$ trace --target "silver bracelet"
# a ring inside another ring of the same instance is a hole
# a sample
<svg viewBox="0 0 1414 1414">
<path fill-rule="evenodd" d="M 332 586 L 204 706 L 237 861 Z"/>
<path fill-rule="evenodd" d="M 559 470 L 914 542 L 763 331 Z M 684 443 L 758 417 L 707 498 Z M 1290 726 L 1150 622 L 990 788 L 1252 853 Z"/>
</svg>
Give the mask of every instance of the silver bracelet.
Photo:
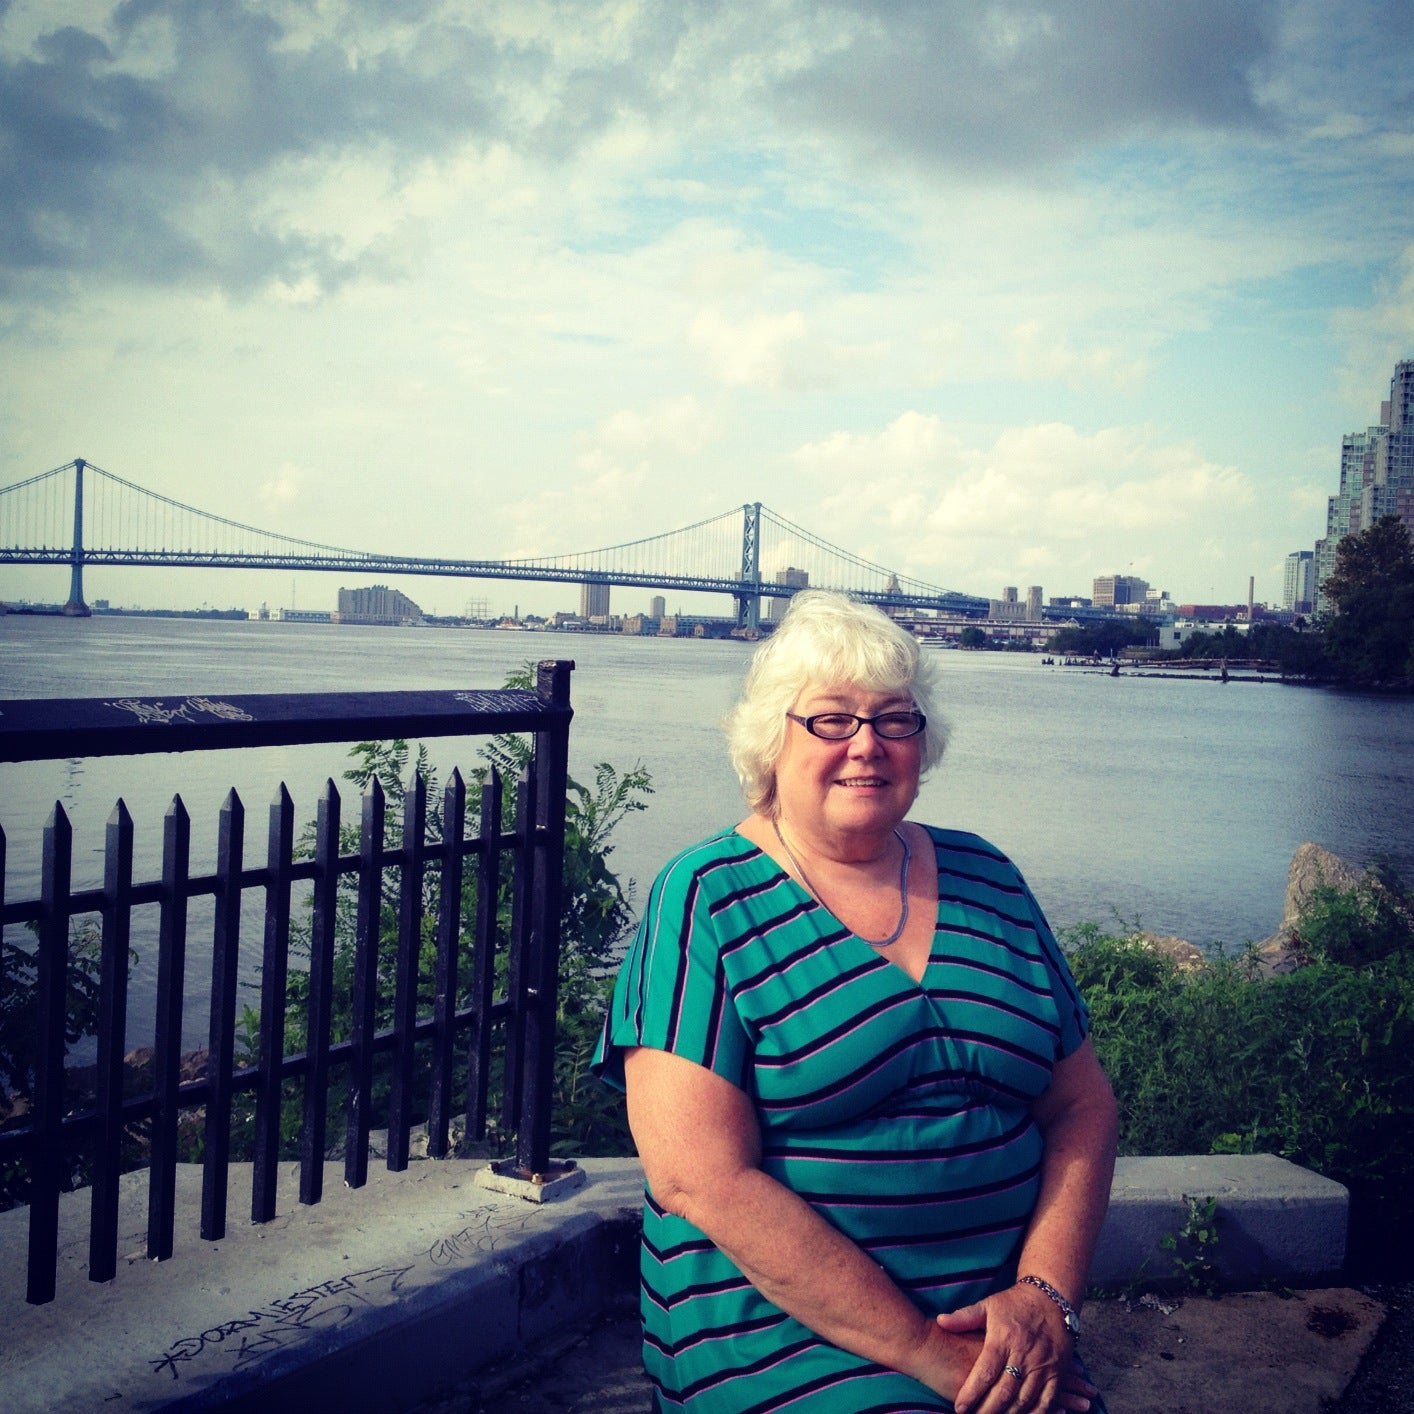
<svg viewBox="0 0 1414 1414">
<path fill-rule="evenodd" d="M 1018 1278 L 1018 1284 L 1028 1284 L 1038 1289 L 1061 1309 L 1066 1328 L 1073 1338 L 1078 1339 L 1080 1332 L 1080 1322 L 1079 1315 L 1074 1306 L 1051 1284 L 1038 1276 L 1025 1275 Z"/>
</svg>

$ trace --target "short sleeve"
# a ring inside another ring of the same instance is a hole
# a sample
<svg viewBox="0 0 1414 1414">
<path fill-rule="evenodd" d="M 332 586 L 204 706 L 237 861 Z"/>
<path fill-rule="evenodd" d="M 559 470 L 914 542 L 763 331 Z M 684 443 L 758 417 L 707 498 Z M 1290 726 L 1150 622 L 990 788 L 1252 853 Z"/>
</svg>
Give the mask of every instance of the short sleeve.
<svg viewBox="0 0 1414 1414">
<path fill-rule="evenodd" d="M 1088 1036 L 1090 1028 L 1089 1009 L 1080 993 L 1059 943 L 1033 894 L 1023 880 L 1022 885 L 1026 902 L 1035 922 L 1036 934 L 1050 978 L 1059 1027 L 1056 1060 L 1063 1059 L 1077 1050 Z"/>
<path fill-rule="evenodd" d="M 733 864 L 708 842 L 685 852 L 667 865 L 652 885 L 639 925 L 619 973 L 592 1068 L 602 1080 L 622 1090 L 624 1050 L 638 1045 L 663 1050 L 696 1062 L 749 1092 L 750 1043 L 733 1003 L 724 968 L 722 940 L 710 906 L 723 872 Z"/>
</svg>

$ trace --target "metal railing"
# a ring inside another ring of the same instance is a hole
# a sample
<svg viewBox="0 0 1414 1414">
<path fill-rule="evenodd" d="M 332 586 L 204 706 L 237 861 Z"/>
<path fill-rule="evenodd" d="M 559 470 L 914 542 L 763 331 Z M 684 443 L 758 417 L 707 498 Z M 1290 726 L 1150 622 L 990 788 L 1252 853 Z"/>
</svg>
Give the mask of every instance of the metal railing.
<svg viewBox="0 0 1414 1414">
<path fill-rule="evenodd" d="M 330 780 L 319 803 L 312 857 L 296 849 L 292 799 L 282 783 L 270 808 L 265 864 L 246 865 L 244 807 L 233 789 L 221 809 L 214 873 L 191 873 L 190 820 L 178 795 L 165 817 L 160 878 L 134 880 L 134 822 L 120 799 L 106 825 L 104 884 L 86 891 L 72 886 L 72 826 L 59 803 L 45 825 L 39 897 L 6 901 L 5 834 L 0 828 L 0 923 L 33 929 L 32 986 L 0 998 L 0 1006 L 33 1005 L 37 1039 L 26 1111 L 0 1128 L 0 1176 L 26 1174 L 29 1221 L 27 1300 L 41 1304 L 55 1297 L 60 1197 L 78 1167 L 91 1172 L 88 1277 L 105 1282 L 116 1273 L 119 1181 L 135 1126 L 147 1135 L 148 1257 L 162 1260 L 173 1253 L 180 1118 L 198 1116 L 203 1167 L 200 1236 L 211 1241 L 224 1237 L 234 1106 L 254 1095 L 251 1220 L 274 1218 L 282 1118 L 291 1102 L 286 1082 L 299 1081 L 299 1201 L 312 1204 L 321 1198 L 331 1076 L 342 1071 L 348 1092 L 343 1150 L 345 1182 L 356 1189 L 366 1182 L 377 1058 L 385 1055 L 389 1170 L 406 1168 L 415 1117 L 426 1113 L 430 1156 L 446 1156 L 453 1114 L 465 1111 L 467 1136 L 485 1138 L 493 1068 L 500 1068 L 502 1133 L 516 1132 L 516 1166 L 529 1176 L 549 1170 L 572 662 L 542 662 L 533 690 L 272 695 L 162 699 L 10 701 L 0 702 L 0 762 L 282 745 L 524 733 L 533 743 L 509 824 L 503 824 L 502 780 L 490 771 L 469 829 L 465 780 L 454 770 L 430 830 L 426 784 L 419 775 L 405 793 L 400 823 L 388 832 L 388 803 L 376 777 L 364 794 L 356 851 L 344 852 L 339 794 Z M 93 1093 L 76 1108 L 66 1081 L 66 1026 L 74 923 L 95 914 L 101 921 Z M 156 905 L 159 919 L 152 1080 L 134 1095 L 124 1053 L 132 911 Z M 183 996 L 190 901 L 209 896 L 213 907 L 210 1011 L 203 1074 L 182 1079 Z M 255 1064 L 236 1065 L 238 957 L 244 897 L 264 891 L 259 1038 Z M 300 885 L 311 896 L 304 1050 L 285 1054 L 293 892 Z M 331 1041 L 331 999 L 341 883 L 357 891 L 350 1008 L 344 1040 Z M 422 975 L 424 880 L 435 881 L 434 964 Z M 379 996 L 379 963 L 392 951 L 393 996 Z M 458 956 L 470 946 L 471 978 L 459 1006 Z M 511 862 L 509 926 L 502 926 L 503 857 Z M 462 918 L 467 869 L 474 869 L 475 909 Z M 378 1004 L 391 1000 L 391 1025 L 377 1026 Z M 452 1086 L 463 1063 L 466 1093 L 456 1100 Z M 497 955 L 503 957 L 504 994 L 496 997 Z M 419 1004 L 419 983 L 430 984 L 430 1007 Z"/>
</svg>

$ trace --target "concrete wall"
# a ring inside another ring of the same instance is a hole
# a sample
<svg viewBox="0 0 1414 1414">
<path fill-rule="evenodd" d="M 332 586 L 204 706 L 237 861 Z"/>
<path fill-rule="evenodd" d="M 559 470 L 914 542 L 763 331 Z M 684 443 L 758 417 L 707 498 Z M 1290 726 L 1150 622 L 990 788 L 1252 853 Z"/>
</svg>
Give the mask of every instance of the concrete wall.
<svg viewBox="0 0 1414 1414">
<path fill-rule="evenodd" d="M 119 1271 L 112 1283 L 86 1281 L 88 1193 L 67 1194 L 61 1206 L 61 1260 L 56 1301 L 33 1308 L 23 1302 L 27 1210 L 0 1214 L 0 1403 L 7 1414 L 64 1409 L 180 1410 L 297 1408 L 384 1411 L 414 1403 L 468 1373 L 622 1300 L 635 1287 L 642 1170 L 634 1160 L 586 1160 L 589 1183 L 550 1202 L 535 1203 L 477 1186 L 478 1161 L 416 1161 L 401 1175 L 375 1169 L 363 1191 L 344 1189 L 341 1165 L 328 1166 L 324 1203 L 300 1207 L 295 1165 L 284 1166 L 275 1221 L 249 1224 L 250 1166 L 234 1166 L 229 1235 L 217 1244 L 199 1240 L 200 1169 L 181 1166 L 176 1255 L 161 1265 L 145 1260 L 146 1184 L 142 1173 L 123 1179 Z M 1188 1196 L 1219 1200 L 1219 1272 L 1231 1286 L 1318 1284 L 1339 1273 L 1345 1257 L 1346 1190 L 1273 1156 L 1121 1159 L 1094 1269 L 1095 1282 L 1118 1286 L 1171 1270 L 1158 1239 L 1184 1227 Z"/>
</svg>

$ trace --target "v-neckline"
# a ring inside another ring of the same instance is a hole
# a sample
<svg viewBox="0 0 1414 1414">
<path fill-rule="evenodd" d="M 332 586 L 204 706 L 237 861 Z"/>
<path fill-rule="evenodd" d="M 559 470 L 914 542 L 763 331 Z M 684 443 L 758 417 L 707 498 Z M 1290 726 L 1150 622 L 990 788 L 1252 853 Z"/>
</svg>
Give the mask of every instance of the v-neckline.
<svg viewBox="0 0 1414 1414">
<path fill-rule="evenodd" d="M 925 980 L 932 963 L 938 928 L 940 900 L 935 896 L 932 907 L 932 925 L 927 953 L 924 958 L 922 970 L 916 978 L 901 962 L 896 961 L 889 954 L 889 948 L 884 948 L 870 942 L 848 927 L 828 906 L 809 890 L 763 846 L 741 834 L 740 830 L 734 827 L 734 832 L 745 842 L 760 851 L 761 855 L 780 876 L 817 910 L 827 918 L 853 943 L 873 956 L 881 964 L 898 972 L 921 994 L 926 994 Z M 936 875 L 936 845 L 925 826 L 929 847 L 933 854 L 932 867 Z"/>
</svg>

